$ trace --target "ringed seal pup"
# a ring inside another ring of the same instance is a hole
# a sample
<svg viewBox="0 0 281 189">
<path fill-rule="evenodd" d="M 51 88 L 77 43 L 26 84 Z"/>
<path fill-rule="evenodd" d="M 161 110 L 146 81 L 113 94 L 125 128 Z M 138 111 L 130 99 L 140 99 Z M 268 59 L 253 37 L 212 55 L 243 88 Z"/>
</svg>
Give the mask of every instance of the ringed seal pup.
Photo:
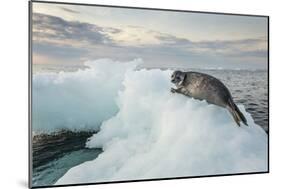
<svg viewBox="0 0 281 189">
<path fill-rule="evenodd" d="M 240 126 L 240 122 L 242 122 L 248 126 L 246 119 L 234 102 L 230 92 L 227 88 L 221 81 L 214 77 L 203 73 L 195 72 L 190 72 L 174 71 L 171 77 L 171 82 L 175 84 L 177 88 L 171 88 L 171 92 L 176 93 L 180 93 L 185 95 L 189 97 L 192 97 L 199 100 L 205 100 L 209 103 L 228 109 L 238 126 Z"/>
</svg>

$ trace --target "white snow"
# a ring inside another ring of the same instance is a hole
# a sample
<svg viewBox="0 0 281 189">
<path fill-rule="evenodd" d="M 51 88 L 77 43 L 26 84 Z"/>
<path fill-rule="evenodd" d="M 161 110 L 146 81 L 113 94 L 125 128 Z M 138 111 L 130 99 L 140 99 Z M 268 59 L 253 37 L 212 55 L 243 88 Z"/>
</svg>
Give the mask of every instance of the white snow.
<svg viewBox="0 0 281 189">
<path fill-rule="evenodd" d="M 117 107 L 114 111 L 118 112 L 110 118 L 107 113 L 107 120 L 103 121 L 99 132 L 91 137 L 86 145 L 90 148 L 102 148 L 104 152 L 99 155 L 95 160 L 89 161 L 70 169 L 56 184 L 66 184 L 143 179 L 208 175 L 267 171 L 267 135 L 261 127 L 255 124 L 250 114 L 246 112 L 243 105 L 239 105 L 240 109 L 247 118 L 249 127 L 243 125 L 238 127 L 227 110 L 205 102 L 189 98 L 179 94 L 174 94 L 169 91 L 172 86 L 170 79 L 171 71 L 151 70 L 137 70 L 129 69 L 125 72 L 122 68 L 122 73 L 113 72 L 121 75 L 116 78 L 123 78 L 122 86 L 118 93 L 116 100 Z M 115 103 L 109 102 L 102 111 L 112 110 L 110 105 Z M 107 88 L 109 92 L 111 86 L 121 87 L 113 84 Z M 94 104 L 91 99 L 86 104 Z M 95 108 L 88 111 L 98 112 Z M 89 85 L 89 81 L 85 85 Z"/>
</svg>

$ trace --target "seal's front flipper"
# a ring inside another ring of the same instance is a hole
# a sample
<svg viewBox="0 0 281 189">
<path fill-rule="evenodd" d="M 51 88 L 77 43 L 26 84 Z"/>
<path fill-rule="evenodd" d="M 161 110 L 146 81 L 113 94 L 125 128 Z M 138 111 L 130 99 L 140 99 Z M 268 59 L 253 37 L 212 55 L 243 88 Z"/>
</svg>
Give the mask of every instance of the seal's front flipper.
<svg viewBox="0 0 281 189">
<path fill-rule="evenodd" d="M 173 93 L 176 93 L 177 91 L 177 90 L 173 88 L 172 87 L 170 91 Z"/>
<path fill-rule="evenodd" d="M 176 88 L 171 88 L 171 92 L 174 93 L 181 93 L 180 88 L 174 89 Z"/>
</svg>

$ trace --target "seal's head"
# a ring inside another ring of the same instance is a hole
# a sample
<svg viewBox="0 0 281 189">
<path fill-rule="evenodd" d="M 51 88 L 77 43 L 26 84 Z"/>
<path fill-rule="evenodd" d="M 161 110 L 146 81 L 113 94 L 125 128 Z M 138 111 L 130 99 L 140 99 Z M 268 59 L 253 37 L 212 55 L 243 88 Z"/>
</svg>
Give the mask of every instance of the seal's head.
<svg viewBox="0 0 281 189">
<path fill-rule="evenodd" d="M 171 76 L 171 82 L 177 85 L 181 85 L 183 82 L 185 78 L 185 74 L 183 72 L 179 71 L 174 71 L 172 75 Z"/>
</svg>

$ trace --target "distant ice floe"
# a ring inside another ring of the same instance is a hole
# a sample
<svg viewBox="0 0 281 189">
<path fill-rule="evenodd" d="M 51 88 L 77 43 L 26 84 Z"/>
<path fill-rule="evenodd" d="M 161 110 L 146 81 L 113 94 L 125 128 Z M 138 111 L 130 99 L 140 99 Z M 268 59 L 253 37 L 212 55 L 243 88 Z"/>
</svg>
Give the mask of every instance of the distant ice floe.
<svg viewBox="0 0 281 189">
<path fill-rule="evenodd" d="M 83 120 L 102 122 L 99 132 L 89 139 L 86 146 L 90 148 L 102 148 L 103 152 L 94 160 L 83 163 L 70 169 L 56 184 L 92 183 L 97 182 L 159 178 L 241 173 L 267 171 L 267 143 L 267 135 L 261 127 L 255 124 L 250 114 L 246 112 L 243 105 L 239 105 L 240 109 L 247 118 L 249 127 L 243 125 L 238 127 L 227 110 L 210 104 L 170 92 L 171 85 L 170 78 L 171 71 L 151 70 L 135 70 L 130 66 L 115 63 L 111 60 L 95 61 L 89 70 L 71 75 L 65 73 L 50 82 L 62 84 L 58 81 L 64 81 L 62 86 L 48 86 L 53 92 L 58 91 L 67 93 L 65 98 L 54 95 L 60 104 L 53 107 L 45 101 L 45 105 L 50 105 L 50 111 L 59 107 L 57 113 L 69 116 L 76 114 L 71 111 L 75 103 L 64 104 L 73 100 L 77 103 L 81 97 L 80 117 L 70 125 L 74 126 L 77 123 L 83 123 Z M 68 113 L 58 113 L 66 108 Z M 69 94 L 80 94 L 74 97 Z M 98 116 L 92 120 L 91 116 Z M 54 119 L 54 123 L 61 122 Z M 46 91 L 39 94 L 46 94 Z"/>
</svg>

